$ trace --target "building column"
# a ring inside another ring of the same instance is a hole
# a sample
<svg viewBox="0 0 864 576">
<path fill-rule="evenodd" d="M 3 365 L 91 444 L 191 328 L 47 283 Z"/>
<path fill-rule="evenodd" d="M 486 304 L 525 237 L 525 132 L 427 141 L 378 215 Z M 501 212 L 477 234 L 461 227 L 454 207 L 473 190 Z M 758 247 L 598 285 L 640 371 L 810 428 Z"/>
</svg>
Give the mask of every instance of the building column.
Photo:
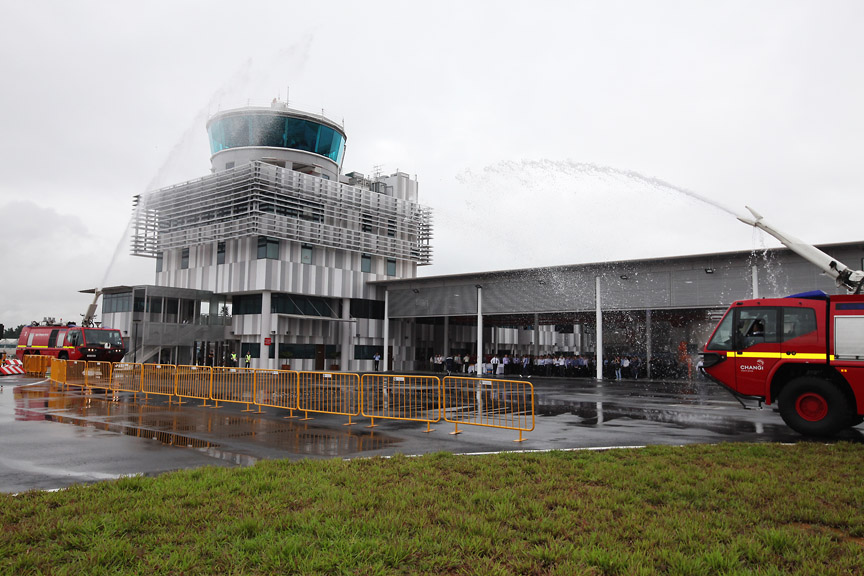
<svg viewBox="0 0 864 576">
<path fill-rule="evenodd" d="M 758 267 L 754 264 L 751 268 L 752 290 L 752 298 L 755 299 L 759 298 L 758 275 Z"/>
<path fill-rule="evenodd" d="M 646 309 L 646 351 L 646 372 L 649 379 L 652 377 L 651 363 L 652 353 L 652 312 L 650 309 Z"/>
<path fill-rule="evenodd" d="M 449 330 L 449 316 L 444 316 L 444 323 L 443 346 L 443 350 L 445 358 L 450 355 Z"/>
<path fill-rule="evenodd" d="M 261 334 L 259 344 L 260 356 L 256 367 L 253 359 L 253 367 L 266 368 L 273 368 L 269 356 L 269 347 L 264 345 L 266 338 L 272 338 L 271 329 L 271 291 L 263 291 L 262 296 L 261 325 L 260 328 Z"/>
<path fill-rule="evenodd" d="M 384 299 L 384 316 L 383 339 L 383 352 L 382 356 L 383 364 L 383 371 L 388 371 L 389 367 L 389 290 L 385 288 Z"/>
<path fill-rule="evenodd" d="M 533 347 L 532 354 L 535 361 L 539 354 L 539 341 L 540 337 L 539 326 L 539 313 L 534 313 L 533 336 Z"/>
<path fill-rule="evenodd" d="M 483 373 L 483 327 L 482 304 L 482 285 L 476 285 L 477 291 L 477 353 L 476 351 L 477 361 L 475 368 L 475 377 L 482 377 Z"/>
<path fill-rule="evenodd" d="M 342 317 L 340 362 L 340 367 L 342 371 L 349 371 L 350 365 L 352 343 L 356 332 L 356 324 L 350 321 L 350 298 L 342 298 Z"/>
<path fill-rule="evenodd" d="M 602 323 L 601 298 L 600 289 L 601 279 L 598 275 L 595 279 L 596 318 L 596 337 L 595 341 L 596 355 L 596 379 L 602 382 L 603 374 L 603 346 Z"/>
</svg>

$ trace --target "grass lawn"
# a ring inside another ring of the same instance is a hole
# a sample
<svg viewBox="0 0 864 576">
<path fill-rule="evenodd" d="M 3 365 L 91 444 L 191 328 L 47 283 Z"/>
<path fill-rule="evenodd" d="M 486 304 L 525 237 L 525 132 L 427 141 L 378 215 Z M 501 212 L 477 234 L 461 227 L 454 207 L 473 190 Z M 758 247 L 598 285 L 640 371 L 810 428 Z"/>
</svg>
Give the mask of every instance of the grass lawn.
<svg viewBox="0 0 864 576">
<path fill-rule="evenodd" d="M 0 495 L 0 574 L 470 574 L 483 575 L 508 574 L 784 574 L 843 575 L 864 574 L 864 444 L 801 443 L 794 445 L 748 444 L 703 445 L 587 452 L 458 456 L 443 453 L 414 458 L 338 460 L 270 461 L 242 469 L 209 468 L 175 472 L 155 478 L 127 478 L 54 492 Z"/>
</svg>

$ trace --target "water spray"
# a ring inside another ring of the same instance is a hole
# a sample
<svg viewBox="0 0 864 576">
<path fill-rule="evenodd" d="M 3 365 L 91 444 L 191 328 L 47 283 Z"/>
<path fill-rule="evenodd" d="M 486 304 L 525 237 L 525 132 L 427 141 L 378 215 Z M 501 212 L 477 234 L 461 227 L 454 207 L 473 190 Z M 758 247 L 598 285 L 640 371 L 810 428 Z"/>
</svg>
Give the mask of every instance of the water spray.
<svg viewBox="0 0 864 576">
<path fill-rule="evenodd" d="M 795 237 L 780 231 L 765 221 L 763 216 L 750 206 L 745 206 L 753 217 L 737 216 L 738 220 L 746 224 L 759 228 L 777 239 L 785 246 L 803 258 L 821 269 L 828 275 L 835 279 L 838 285 L 846 287 L 849 291 L 859 294 L 864 284 L 864 271 L 851 269 L 814 246 L 806 243 Z"/>
</svg>

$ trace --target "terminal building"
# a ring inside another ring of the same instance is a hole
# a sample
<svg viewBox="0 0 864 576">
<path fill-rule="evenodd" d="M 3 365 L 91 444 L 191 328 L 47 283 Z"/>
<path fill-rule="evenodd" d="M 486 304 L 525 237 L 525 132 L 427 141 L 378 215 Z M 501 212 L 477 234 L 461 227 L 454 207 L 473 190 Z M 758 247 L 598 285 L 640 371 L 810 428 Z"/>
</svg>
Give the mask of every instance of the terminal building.
<svg viewBox="0 0 864 576">
<path fill-rule="evenodd" d="M 300 111 L 275 100 L 268 106 L 252 106 L 216 113 L 207 123 L 211 152 L 211 174 L 136 197 L 131 254 L 155 259 L 155 284 L 102 288 L 102 324 L 121 329 L 128 343 L 127 361 L 219 365 L 251 357 L 251 367 L 314 370 L 369 371 L 377 353 L 386 361 L 382 368 L 400 371 L 431 369 L 435 356 L 471 357 L 474 362 L 480 346 L 483 355 L 595 357 L 599 347 L 604 356 L 640 356 L 648 376 L 681 376 L 727 306 L 735 299 L 779 296 L 816 289 L 836 294 L 840 289 L 817 269 L 786 249 L 726 253 L 438 276 L 417 277 L 418 267 L 432 264 L 433 211 L 419 202 L 418 180 L 402 172 L 370 176 L 341 172 L 347 137 L 341 125 L 321 115 Z M 819 247 L 843 263 L 856 267 L 864 257 L 863 243 L 844 243 Z"/>
</svg>

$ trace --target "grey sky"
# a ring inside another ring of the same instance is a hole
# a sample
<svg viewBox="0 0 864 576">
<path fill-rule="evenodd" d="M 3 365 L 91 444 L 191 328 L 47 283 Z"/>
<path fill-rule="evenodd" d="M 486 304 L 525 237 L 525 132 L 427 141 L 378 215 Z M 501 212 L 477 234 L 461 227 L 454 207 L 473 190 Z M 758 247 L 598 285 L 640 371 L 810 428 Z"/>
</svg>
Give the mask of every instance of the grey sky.
<svg viewBox="0 0 864 576">
<path fill-rule="evenodd" d="M 435 209 L 434 265 L 420 270 L 425 275 L 744 249 L 774 246 L 723 211 L 658 184 L 658 179 L 740 211 L 749 203 L 782 228 L 813 243 L 864 240 L 858 225 L 864 179 L 860 170 L 864 112 L 860 57 L 864 52 L 864 2 L 706 2 L 622 1 L 516 3 L 508 0 L 491 2 L 61 2 L 6 3 L 0 25 L 0 163 L 0 232 L 5 258 L 0 293 L 0 321 L 9 326 L 48 316 L 76 319 L 90 300 L 76 291 L 92 286 L 153 282 L 154 261 L 129 257 L 124 234 L 136 193 L 207 174 L 210 156 L 203 123 L 216 110 L 285 96 L 290 85 L 290 102 L 344 120 L 348 138 L 344 171 L 401 170 L 418 176 L 422 202 Z M 108 270 L 118 243 L 121 254 Z"/>
</svg>

